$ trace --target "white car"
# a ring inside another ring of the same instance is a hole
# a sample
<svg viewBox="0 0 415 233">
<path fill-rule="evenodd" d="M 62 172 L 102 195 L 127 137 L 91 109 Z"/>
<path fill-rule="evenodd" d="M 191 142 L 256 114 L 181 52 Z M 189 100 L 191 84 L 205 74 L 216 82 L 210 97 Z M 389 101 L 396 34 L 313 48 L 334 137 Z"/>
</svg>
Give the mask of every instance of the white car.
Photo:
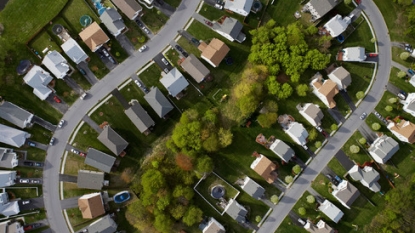
<svg viewBox="0 0 415 233">
<path fill-rule="evenodd" d="M 146 45 L 142 45 L 144 46 L 140 47 L 138 51 L 141 52 L 142 52 L 147 49 L 147 46 Z"/>
<path fill-rule="evenodd" d="M 65 122 L 65 120 L 61 120 L 58 125 L 58 128 L 62 128 L 62 127 Z"/>
<path fill-rule="evenodd" d="M 148 29 L 144 27 L 143 29 L 147 34 L 151 34 L 150 33 L 149 29 Z"/>
<path fill-rule="evenodd" d="M 360 117 L 361 120 L 364 120 L 366 118 L 367 114 L 365 111 Z"/>
<path fill-rule="evenodd" d="M 87 92 L 84 92 L 80 97 L 81 100 L 84 100 L 87 95 Z"/>
<path fill-rule="evenodd" d="M 54 145 L 55 138 L 53 137 L 52 137 L 49 144 L 50 146 Z"/>
<path fill-rule="evenodd" d="M 22 205 L 25 205 L 30 203 L 30 200 L 25 200 L 27 201 L 22 201 Z"/>
<path fill-rule="evenodd" d="M 161 60 L 167 67 L 169 64 L 169 62 L 164 58 L 162 58 Z"/>
<path fill-rule="evenodd" d="M 78 154 L 78 156 L 80 152 L 74 149 L 71 149 L 71 152 L 75 154 Z"/>
<path fill-rule="evenodd" d="M 137 80 L 134 81 L 135 83 L 138 87 L 142 87 L 142 84 Z"/>
<path fill-rule="evenodd" d="M 20 178 L 19 183 L 29 183 L 29 179 L 21 179 Z"/>
</svg>

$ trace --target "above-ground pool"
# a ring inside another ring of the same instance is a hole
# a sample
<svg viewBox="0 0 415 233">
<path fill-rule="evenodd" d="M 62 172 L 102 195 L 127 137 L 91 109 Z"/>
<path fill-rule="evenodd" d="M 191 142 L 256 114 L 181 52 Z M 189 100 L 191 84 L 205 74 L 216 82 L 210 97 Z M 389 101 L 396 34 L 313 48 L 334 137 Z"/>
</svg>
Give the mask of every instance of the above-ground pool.
<svg viewBox="0 0 415 233">
<path fill-rule="evenodd" d="M 211 192 L 211 196 L 216 199 L 222 198 L 225 194 L 225 188 L 221 185 L 215 185 L 217 186 L 212 187 Z"/>
<path fill-rule="evenodd" d="M 122 203 L 130 199 L 130 195 L 128 191 L 124 191 L 120 192 L 116 194 L 115 194 L 113 198 L 115 203 Z"/>
<path fill-rule="evenodd" d="M 337 40 L 341 43 L 343 43 L 345 39 L 343 35 L 339 35 L 337 38 Z"/>
</svg>

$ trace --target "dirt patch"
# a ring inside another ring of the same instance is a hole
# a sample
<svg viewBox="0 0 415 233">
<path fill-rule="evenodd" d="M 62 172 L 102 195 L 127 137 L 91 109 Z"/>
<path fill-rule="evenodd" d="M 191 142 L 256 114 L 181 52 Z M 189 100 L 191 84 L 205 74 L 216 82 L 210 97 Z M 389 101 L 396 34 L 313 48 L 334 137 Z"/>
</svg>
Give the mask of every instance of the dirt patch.
<svg viewBox="0 0 415 233">
<path fill-rule="evenodd" d="M 290 78 L 284 73 L 280 73 L 277 77 L 277 81 L 280 83 L 282 83 L 282 84 L 290 81 Z"/>
</svg>

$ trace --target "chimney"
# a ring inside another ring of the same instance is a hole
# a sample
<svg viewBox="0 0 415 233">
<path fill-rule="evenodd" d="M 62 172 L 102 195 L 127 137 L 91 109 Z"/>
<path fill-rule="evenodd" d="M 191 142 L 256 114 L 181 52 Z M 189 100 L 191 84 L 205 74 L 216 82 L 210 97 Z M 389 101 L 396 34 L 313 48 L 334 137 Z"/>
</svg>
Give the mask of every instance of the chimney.
<svg viewBox="0 0 415 233">
<path fill-rule="evenodd" d="M 254 151 L 252 155 L 254 157 L 259 158 L 260 156 L 260 154 L 258 152 Z"/>
</svg>

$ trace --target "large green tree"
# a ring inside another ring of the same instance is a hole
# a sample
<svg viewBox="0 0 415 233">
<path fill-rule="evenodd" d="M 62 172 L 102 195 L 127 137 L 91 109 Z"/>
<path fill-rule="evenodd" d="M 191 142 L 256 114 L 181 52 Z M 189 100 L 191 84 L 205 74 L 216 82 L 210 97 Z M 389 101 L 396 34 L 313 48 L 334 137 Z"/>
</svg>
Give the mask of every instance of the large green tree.
<svg viewBox="0 0 415 233">
<path fill-rule="evenodd" d="M 203 216 L 203 212 L 198 207 L 194 206 L 190 206 L 184 215 L 182 219 L 182 220 L 186 225 L 191 226 L 201 221 Z"/>
</svg>

